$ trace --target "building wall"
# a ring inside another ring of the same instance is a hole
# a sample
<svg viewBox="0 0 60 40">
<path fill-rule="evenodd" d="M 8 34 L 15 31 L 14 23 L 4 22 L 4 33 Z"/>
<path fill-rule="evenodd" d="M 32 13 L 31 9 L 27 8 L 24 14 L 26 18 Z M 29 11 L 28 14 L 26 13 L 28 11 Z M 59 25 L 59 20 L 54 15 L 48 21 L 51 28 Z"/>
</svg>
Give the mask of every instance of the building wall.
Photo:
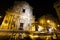
<svg viewBox="0 0 60 40">
<path fill-rule="evenodd" d="M 50 28 L 56 28 L 58 24 L 58 20 L 57 22 L 56 17 L 55 19 L 52 15 L 48 14 L 49 15 L 43 15 L 43 16 L 39 18 L 39 22 L 41 26 L 42 25 L 43 27 L 47 27 L 45 26 L 49 25 L 52 27 Z"/>
<path fill-rule="evenodd" d="M 18 3 L 14 5 L 12 9 L 7 11 L 4 20 L 3 20 L 2 25 L 1 25 L 3 29 L 5 27 L 5 24 L 6 24 L 7 27 L 8 27 L 9 29 L 14 29 L 16 27 L 16 29 L 19 29 L 20 30 L 21 26 L 23 30 L 30 30 L 28 28 L 31 27 L 32 23 L 34 23 L 35 22 L 35 19 L 33 15 L 32 8 L 29 4 L 25 2 L 25 3 L 21 2 L 21 3 Z M 7 24 L 6 23 L 4 23 L 6 19 L 8 22 Z M 9 21 L 10 20 L 10 21 Z M 8 24 L 8 25 L 7 25 Z M 4 26 L 4 27 L 3 26 Z"/>
<path fill-rule="evenodd" d="M 59 20 L 60 22 L 60 1 L 58 1 L 53 4 L 55 5 L 53 5 L 57 13 Z"/>
<path fill-rule="evenodd" d="M 34 23 L 35 20 L 33 14 L 32 8 L 29 4 L 25 2 L 22 2 L 13 6 L 15 7 L 13 8 L 14 12 L 21 14 L 20 15 L 19 20 L 20 18 L 20 22 L 17 23 L 17 26 L 19 23 L 19 27 L 18 25 L 19 28 L 22 22 L 23 24 L 23 29 L 25 30 L 29 29 L 27 28 L 32 24 L 30 23 Z"/>
</svg>

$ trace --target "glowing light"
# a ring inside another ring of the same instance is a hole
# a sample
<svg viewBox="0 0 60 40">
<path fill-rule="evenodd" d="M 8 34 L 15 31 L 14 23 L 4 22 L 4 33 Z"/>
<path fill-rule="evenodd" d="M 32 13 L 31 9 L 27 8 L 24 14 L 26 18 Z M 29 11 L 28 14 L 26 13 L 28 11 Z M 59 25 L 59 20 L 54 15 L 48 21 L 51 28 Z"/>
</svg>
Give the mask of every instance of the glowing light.
<svg viewBox="0 0 60 40">
<path fill-rule="evenodd" d="M 38 35 L 34 35 L 36 36 L 32 36 L 35 38 L 40 37 Z"/>
<path fill-rule="evenodd" d="M 59 27 L 60 25 L 56 25 Z"/>
<path fill-rule="evenodd" d="M 50 23 L 50 20 L 47 20 L 47 23 Z"/>
<path fill-rule="evenodd" d="M 32 27 L 32 31 L 35 31 L 35 27 Z"/>
<path fill-rule="evenodd" d="M 41 24 L 45 24 L 45 20 L 44 19 L 40 19 L 42 20 L 39 20 Z"/>
<path fill-rule="evenodd" d="M 32 34 L 28 35 L 33 39 L 34 38 Z"/>
<path fill-rule="evenodd" d="M 52 27 L 51 29 L 50 27 L 49 32 L 52 33 L 53 31 Z"/>
<path fill-rule="evenodd" d="M 40 33 L 43 29 L 43 27 L 41 26 L 39 26 L 38 30 Z"/>
</svg>

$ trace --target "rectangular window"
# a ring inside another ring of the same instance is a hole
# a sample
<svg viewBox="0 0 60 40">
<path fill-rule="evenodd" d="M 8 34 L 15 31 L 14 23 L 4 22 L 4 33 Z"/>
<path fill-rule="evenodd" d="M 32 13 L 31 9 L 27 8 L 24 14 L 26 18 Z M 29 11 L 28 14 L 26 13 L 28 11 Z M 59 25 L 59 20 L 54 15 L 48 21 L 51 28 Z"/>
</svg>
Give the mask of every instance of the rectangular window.
<svg viewBox="0 0 60 40">
<path fill-rule="evenodd" d="M 25 9 L 23 9 L 23 13 L 25 13 Z"/>
<path fill-rule="evenodd" d="M 23 24 L 25 23 L 20 23 L 20 27 L 19 30 L 23 30 Z"/>
</svg>

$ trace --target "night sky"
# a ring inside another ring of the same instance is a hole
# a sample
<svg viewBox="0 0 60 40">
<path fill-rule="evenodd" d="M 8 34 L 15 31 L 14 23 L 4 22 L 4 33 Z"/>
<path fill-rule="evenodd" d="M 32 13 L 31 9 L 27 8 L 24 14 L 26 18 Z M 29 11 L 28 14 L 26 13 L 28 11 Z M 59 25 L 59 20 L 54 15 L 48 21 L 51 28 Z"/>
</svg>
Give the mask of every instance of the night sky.
<svg viewBox="0 0 60 40">
<path fill-rule="evenodd" d="M 16 1 L 25 1 L 29 3 L 33 8 L 33 15 L 35 16 L 36 20 L 42 16 L 42 15 L 51 14 L 56 18 L 57 18 L 56 12 L 54 8 L 53 7 L 53 3 L 57 1 L 58 0 L 0 0 L 0 14 L 1 16 L 2 14 L 3 18 L 0 19 L 0 21 L 3 21 L 3 19 L 6 11 L 14 5 L 12 4 Z"/>
</svg>

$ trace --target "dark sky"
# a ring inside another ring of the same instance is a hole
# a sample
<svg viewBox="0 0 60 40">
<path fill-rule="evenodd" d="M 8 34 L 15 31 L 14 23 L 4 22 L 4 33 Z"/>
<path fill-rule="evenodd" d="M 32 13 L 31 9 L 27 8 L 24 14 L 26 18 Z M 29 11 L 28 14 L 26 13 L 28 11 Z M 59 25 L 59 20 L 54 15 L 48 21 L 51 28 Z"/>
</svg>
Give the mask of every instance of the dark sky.
<svg viewBox="0 0 60 40">
<path fill-rule="evenodd" d="M 36 19 L 37 19 L 43 15 L 48 14 L 48 13 L 53 15 L 53 16 L 57 18 L 56 12 L 54 8 L 53 7 L 53 3 L 57 1 L 58 0 L 24 0 L 27 2 L 33 7 L 33 14 L 35 15 Z M 3 16 L 5 15 L 5 11 L 9 8 L 13 6 L 14 1 L 25 1 L 23 0 L 0 0 L 0 15 L 4 15 Z M 2 17 L 2 19 L 3 19 L 3 18 Z M 0 20 L 1 20 L 1 19 L 0 18 Z"/>
</svg>

